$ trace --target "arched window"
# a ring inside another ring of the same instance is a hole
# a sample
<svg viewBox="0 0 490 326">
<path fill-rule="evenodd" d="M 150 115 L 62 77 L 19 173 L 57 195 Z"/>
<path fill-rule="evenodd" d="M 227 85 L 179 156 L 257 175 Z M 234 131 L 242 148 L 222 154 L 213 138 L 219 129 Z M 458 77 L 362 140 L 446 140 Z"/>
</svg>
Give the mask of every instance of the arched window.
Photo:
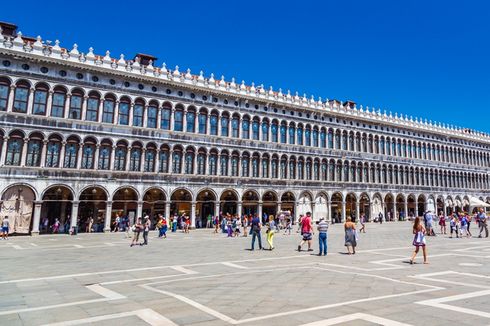
<svg viewBox="0 0 490 326">
<path fill-rule="evenodd" d="M 207 113 L 205 110 L 201 109 L 199 113 L 198 121 L 199 125 L 198 126 L 198 132 L 201 134 L 207 134 Z"/>
<path fill-rule="evenodd" d="M 277 122 L 273 121 L 271 127 L 271 141 L 275 143 L 277 143 L 279 139 L 278 138 L 278 126 Z"/>
<path fill-rule="evenodd" d="M 33 110 L 33 114 L 38 115 L 45 115 L 46 113 L 47 100 L 48 94 L 48 90 L 47 86 L 43 85 L 38 85 L 35 90 L 34 95 Z"/>
<path fill-rule="evenodd" d="M 194 133 L 195 131 L 195 120 L 196 116 L 195 109 L 193 108 L 188 108 L 186 115 L 186 132 L 190 133 Z"/>
<path fill-rule="evenodd" d="M 328 134 L 328 148 L 333 149 L 334 144 L 333 135 L 333 130 L 331 129 L 329 129 Z"/>
<path fill-rule="evenodd" d="M 27 113 L 27 110 L 29 91 L 29 86 L 30 85 L 25 82 L 20 82 L 16 85 L 14 97 L 13 112 Z"/>
<path fill-rule="evenodd" d="M 324 181 L 328 180 L 328 164 L 324 161 L 322 161 L 321 166 L 321 180 L 325 180 Z"/>
<path fill-rule="evenodd" d="M 254 155 L 252 158 L 252 177 L 254 178 L 258 178 L 259 176 L 259 160 L 258 156 Z"/>
<path fill-rule="evenodd" d="M 325 129 L 322 129 L 320 133 L 320 147 L 322 148 L 326 148 L 327 141 L 326 140 L 327 136 L 326 138 L 326 133 Z"/>
<path fill-rule="evenodd" d="M 229 118 L 227 114 L 223 114 L 221 117 L 221 136 L 226 137 L 230 136 L 229 135 Z"/>
<path fill-rule="evenodd" d="M 69 142 L 65 145 L 65 147 L 64 169 L 65 168 L 76 168 L 77 164 L 77 156 L 79 145 L 77 142 L 73 141 Z"/>
<path fill-rule="evenodd" d="M 238 176 L 238 169 L 239 159 L 237 154 L 235 153 L 233 153 L 231 160 L 231 176 Z"/>
<path fill-rule="evenodd" d="M 237 116 L 233 116 L 232 121 L 232 137 L 237 138 L 239 138 L 239 130 L 240 126 L 239 117 Z"/>
<path fill-rule="evenodd" d="M 289 129 L 289 144 L 295 144 L 295 126 L 292 124 L 290 124 Z"/>
<path fill-rule="evenodd" d="M 182 132 L 183 130 L 183 116 L 184 114 L 183 107 L 179 105 L 177 105 L 174 114 L 174 131 L 177 131 Z"/>
<path fill-rule="evenodd" d="M 260 122 L 256 119 L 254 119 L 252 123 L 252 139 L 255 140 L 259 140 L 260 126 Z"/>
<path fill-rule="evenodd" d="M 157 128 L 157 118 L 158 108 L 157 104 L 151 102 L 147 109 L 147 127 L 150 128 Z"/>
<path fill-rule="evenodd" d="M 79 90 L 73 90 L 72 93 L 70 100 L 69 114 L 69 118 L 72 119 L 81 119 L 81 115 L 83 99 L 83 93 Z"/>
<path fill-rule="evenodd" d="M 14 166 L 19 166 L 21 162 L 21 157 L 23 146 L 24 140 L 20 137 L 12 137 L 8 140 L 7 145 L 7 154 L 6 158 L 5 165 Z"/>
<path fill-rule="evenodd" d="M 9 80 L 4 78 L 0 78 L 0 111 L 6 111 L 7 109 L 8 100 L 9 94 L 9 88 L 10 84 Z"/>
<path fill-rule="evenodd" d="M 262 141 L 269 141 L 269 124 L 267 120 L 263 120 L 262 123 L 261 134 L 262 132 L 262 138 L 261 136 Z M 277 134 L 276 132 L 276 136 L 277 138 Z M 277 133 L 277 128 L 276 131 Z"/>
<path fill-rule="evenodd" d="M 169 153 L 168 149 L 162 149 L 160 152 L 159 160 L 160 164 L 159 168 L 159 172 L 164 173 L 168 173 L 169 161 Z"/>
<path fill-rule="evenodd" d="M 249 158 L 248 154 L 244 154 L 243 153 L 241 162 L 242 172 L 242 177 L 249 177 Z"/>
<path fill-rule="evenodd" d="M 154 172 L 155 170 L 155 162 L 156 152 L 154 148 L 152 147 L 148 147 L 145 153 L 144 168 L 144 172 Z"/>
<path fill-rule="evenodd" d="M 188 150 L 185 155 L 185 174 L 193 174 L 194 168 L 194 153 L 192 150 Z M 174 159 L 174 163 L 175 165 L 175 161 Z M 175 171 L 175 167 L 174 165 L 174 169 Z"/>
<path fill-rule="evenodd" d="M 118 145 L 115 151 L 114 166 L 114 170 L 119 171 L 124 171 L 126 167 L 126 165 L 127 147 L 123 145 Z"/>
<path fill-rule="evenodd" d="M 278 158 L 275 156 L 273 156 L 271 162 L 271 177 L 274 178 L 278 178 Z"/>
<path fill-rule="evenodd" d="M 210 135 L 218 135 L 218 115 L 216 112 L 212 112 L 210 116 Z"/>
<path fill-rule="evenodd" d="M 249 139 L 250 137 L 250 121 L 249 119 L 245 117 L 242 121 L 242 136 L 241 138 L 245 139 Z"/>
<path fill-rule="evenodd" d="M 287 127 L 285 123 L 281 123 L 280 132 L 280 137 L 281 143 L 286 144 L 287 142 Z"/>
<path fill-rule="evenodd" d="M 129 170 L 132 171 L 140 171 L 141 167 L 141 159 L 142 151 L 140 147 L 138 146 L 134 146 L 131 148 L 130 159 L 130 163 Z"/>
<path fill-rule="evenodd" d="M 227 176 L 228 174 L 228 155 L 223 153 L 222 152 L 220 159 L 220 170 L 221 176 Z"/>
<path fill-rule="evenodd" d="M 173 156 L 172 159 L 172 172 L 175 173 L 182 173 L 182 151 L 178 150 L 174 150 Z"/>
<path fill-rule="evenodd" d="M 299 159 L 298 161 L 297 168 L 297 173 L 299 181 L 304 179 L 304 163 L 303 159 Z"/>
<path fill-rule="evenodd" d="M 161 111 L 161 115 L 160 128 L 164 130 L 170 130 L 171 109 L 171 106 L 168 104 L 164 104 L 164 105 Z"/>
<path fill-rule="evenodd" d="M 350 133 L 349 138 L 349 149 L 350 151 L 354 151 L 355 150 L 354 135 L 353 133 Z"/>
<path fill-rule="evenodd" d="M 90 92 L 88 99 L 87 98 L 87 103 L 86 120 L 89 121 L 98 121 L 99 100 L 99 97 L 97 93 L 93 92 L 91 94 Z"/>
<path fill-rule="evenodd" d="M 84 169 L 93 169 L 94 167 L 95 144 L 90 142 L 86 142 L 83 146 L 82 153 L 82 157 L 81 168 Z"/>
<path fill-rule="evenodd" d="M 307 130 L 306 128 L 304 134 L 305 142 L 305 146 L 311 146 L 311 130 L 308 126 Z"/>
<path fill-rule="evenodd" d="M 110 168 L 111 144 L 103 143 L 99 149 L 99 154 L 98 169 L 101 170 L 109 170 Z"/>
<path fill-rule="evenodd" d="M 297 138 L 296 143 L 299 145 L 303 145 L 303 128 L 300 124 L 300 126 L 298 126 L 297 131 Z"/>
<path fill-rule="evenodd" d="M 314 129 L 312 133 L 313 147 L 319 147 L 319 134 L 317 129 Z"/>
<path fill-rule="evenodd" d="M 287 177 L 287 159 L 284 157 L 282 157 L 280 163 L 280 171 L 281 179 L 286 179 Z"/>
<path fill-rule="evenodd" d="M 206 173 L 206 153 L 202 151 L 200 151 L 198 152 L 197 163 L 197 174 L 200 175 L 205 175 Z"/>
<path fill-rule="evenodd" d="M 40 166 L 41 160 L 41 154 L 42 142 L 41 138 L 34 137 L 29 139 L 27 150 L 26 165 L 27 166 Z"/>
<path fill-rule="evenodd" d="M 51 116 L 54 117 L 64 117 L 64 110 L 66 98 L 66 94 L 65 90 L 61 87 L 55 87 L 53 95 L 52 103 L 51 108 Z"/>
<path fill-rule="evenodd" d="M 342 137 L 342 150 L 347 150 L 348 142 L 347 133 L 345 132 L 343 132 Z"/>
<path fill-rule="evenodd" d="M 216 152 L 214 152 L 214 151 L 210 153 L 209 158 L 209 175 L 217 175 L 217 162 L 218 158 Z"/>
<path fill-rule="evenodd" d="M 312 163 L 311 161 L 307 161 L 305 165 L 305 175 L 307 180 L 312 180 Z"/>
<path fill-rule="evenodd" d="M 50 139 L 47 145 L 46 152 L 46 157 L 45 166 L 48 167 L 59 167 L 59 163 L 61 147 L 61 143 L 59 140 L 55 139 Z"/>
<path fill-rule="evenodd" d="M 295 179 L 296 177 L 296 160 L 294 158 L 290 158 L 289 163 L 289 178 L 291 179 Z"/>
<path fill-rule="evenodd" d="M 130 105 L 131 107 L 130 100 L 126 98 L 122 98 L 119 104 L 119 125 L 129 125 Z"/>
<path fill-rule="evenodd" d="M 267 156 L 263 157 L 261 163 L 262 161 L 261 167 L 262 173 L 262 177 L 265 178 L 269 178 L 269 160 Z"/>
<path fill-rule="evenodd" d="M 144 107 L 144 102 L 140 101 L 142 100 L 137 100 L 133 108 L 133 126 L 140 127 L 144 126 L 143 125 Z"/>
<path fill-rule="evenodd" d="M 107 123 L 114 123 L 114 116 L 115 102 L 114 98 L 110 97 L 106 97 L 104 101 L 103 105 L 102 122 Z"/>
</svg>

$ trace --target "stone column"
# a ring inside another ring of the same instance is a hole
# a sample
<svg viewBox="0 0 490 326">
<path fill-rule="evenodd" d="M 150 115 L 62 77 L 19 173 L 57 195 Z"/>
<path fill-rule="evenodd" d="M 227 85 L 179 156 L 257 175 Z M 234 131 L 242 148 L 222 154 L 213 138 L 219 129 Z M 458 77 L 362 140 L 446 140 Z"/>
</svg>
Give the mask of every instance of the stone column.
<svg viewBox="0 0 490 326">
<path fill-rule="evenodd" d="M 88 98 L 89 98 L 86 94 L 83 98 L 82 106 L 81 119 L 83 121 L 87 120 L 86 119 L 87 107 Z"/>
<path fill-rule="evenodd" d="M 277 213 L 280 213 L 282 211 L 281 207 L 282 203 L 281 202 L 277 202 Z"/>
<path fill-rule="evenodd" d="M 5 137 L 4 137 L 1 151 L 0 158 L 0 166 L 1 166 L 5 165 L 5 162 L 7 149 L 9 137 L 7 136 Z"/>
<path fill-rule="evenodd" d="M 26 111 L 28 115 L 32 114 L 33 110 L 33 106 L 34 96 L 35 88 L 31 88 L 29 89 L 28 100 L 27 107 L 27 111 Z"/>
<path fill-rule="evenodd" d="M 342 218 L 341 222 L 345 222 L 346 220 L 346 203 L 344 199 L 342 202 L 342 211 L 341 220 Z"/>
<path fill-rule="evenodd" d="M 259 201 L 258 204 L 257 214 L 262 221 L 263 211 L 263 202 L 261 201 Z"/>
<path fill-rule="evenodd" d="M 29 137 L 28 139 L 27 137 L 23 139 L 24 143 L 22 148 L 21 159 L 20 165 L 22 166 L 26 166 L 26 160 L 28 148 Z"/>
<path fill-rule="evenodd" d="M 418 198 L 415 198 L 415 205 L 414 216 L 417 217 L 418 215 Z"/>
<path fill-rule="evenodd" d="M 129 111 L 128 126 L 133 126 L 134 109 L 134 103 L 131 103 L 129 107 Z"/>
<path fill-rule="evenodd" d="M 77 158 L 76 167 L 78 171 L 81 167 L 81 163 L 83 155 L 83 143 L 80 143 L 78 149 Z"/>
<path fill-rule="evenodd" d="M 114 170 L 115 153 L 116 148 L 117 148 L 116 146 L 112 146 L 112 150 L 111 152 L 110 159 L 109 170 Z"/>
<path fill-rule="evenodd" d="M 155 158 L 155 164 L 153 173 L 154 172 L 159 173 L 160 171 L 160 149 L 158 148 L 156 149 Z"/>
<path fill-rule="evenodd" d="M 215 209 L 214 216 L 219 216 L 220 214 L 220 201 L 216 201 L 215 204 Z"/>
<path fill-rule="evenodd" d="M 170 218 L 171 210 L 171 203 L 170 201 L 166 201 L 165 206 L 165 217 L 167 220 L 167 225 L 168 223 Z"/>
<path fill-rule="evenodd" d="M 104 103 L 104 99 L 100 99 L 99 104 L 97 119 L 97 120 L 100 124 L 102 121 L 103 111 Z"/>
<path fill-rule="evenodd" d="M 299 202 L 295 202 L 295 207 L 294 222 L 295 224 L 298 220 L 299 222 L 299 208 L 300 204 Z"/>
<path fill-rule="evenodd" d="M 360 221 L 360 201 L 356 201 L 356 221 Z"/>
<path fill-rule="evenodd" d="M 94 159 L 93 169 L 96 170 L 98 169 L 99 161 L 100 144 L 96 144 L 95 148 Z"/>
<path fill-rule="evenodd" d="M 114 114 L 114 119 L 113 124 L 114 124 L 118 125 L 119 123 L 119 109 L 120 101 L 116 101 L 115 103 Z"/>
<path fill-rule="evenodd" d="M 39 235 L 39 228 L 41 211 L 42 205 L 42 201 L 35 201 L 34 204 L 33 223 L 31 234 L 32 235 Z"/>
<path fill-rule="evenodd" d="M 188 118 L 187 115 L 188 112 L 186 107 L 183 112 L 183 131 L 186 132 L 187 132 L 187 121 L 188 123 L 187 119 Z"/>
<path fill-rule="evenodd" d="M 15 94 L 15 85 L 11 85 L 10 87 L 8 101 L 7 108 L 7 112 L 12 112 L 13 110 L 13 105 Z"/>
<path fill-rule="evenodd" d="M 315 219 L 315 207 L 316 203 L 315 202 L 311 202 L 311 212 L 312 220 L 315 221 L 313 220 L 317 220 L 319 219 Z"/>
<path fill-rule="evenodd" d="M 128 171 L 129 171 L 130 165 L 131 149 L 130 145 L 129 147 L 127 147 L 126 159 L 125 162 L 125 169 L 123 170 Z"/>
<path fill-rule="evenodd" d="M 443 215 L 446 216 L 447 214 L 446 200 L 443 200 Z"/>
<path fill-rule="evenodd" d="M 404 218 L 407 219 L 408 217 L 408 201 L 409 200 L 405 199 L 404 204 Z"/>
<path fill-rule="evenodd" d="M 237 203 L 237 214 L 240 218 L 242 215 L 242 203 L 243 202 L 239 201 Z"/>
<path fill-rule="evenodd" d="M 140 217 L 142 218 L 143 216 L 143 203 L 142 201 L 138 201 L 137 204 L 136 219 Z"/>
<path fill-rule="evenodd" d="M 141 152 L 140 163 L 140 172 L 144 172 L 145 164 L 146 148 L 142 148 Z"/>
<path fill-rule="evenodd" d="M 51 112 L 53 97 L 54 91 L 50 90 L 48 93 L 47 103 L 46 108 L 46 116 L 49 117 L 51 116 Z"/>
<path fill-rule="evenodd" d="M 196 202 L 191 202 L 191 217 L 190 215 L 191 221 L 191 228 L 195 228 L 196 214 Z"/>
<path fill-rule="evenodd" d="M 64 161 L 65 153 L 66 141 L 62 141 L 61 144 L 60 154 L 58 167 L 62 168 L 63 166 L 64 168 Z"/>
<path fill-rule="evenodd" d="M 148 124 L 147 125 L 148 114 L 148 110 L 149 106 L 147 105 L 146 104 L 143 108 L 143 113 L 142 120 L 143 118 L 142 125 L 145 128 L 147 128 Z"/>
<path fill-rule="evenodd" d="M 41 155 L 40 160 L 40 166 L 42 169 L 45 165 L 46 160 L 47 144 L 50 142 L 47 140 L 43 140 L 42 143 Z"/>
<path fill-rule="evenodd" d="M 73 201 L 72 204 L 71 220 L 70 224 L 70 228 L 73 229 L 75 227 L 77 227 L 78 215 L 79 201 Z"/>
<path fill-rule="evenodd" d="M 327 221 L 331 222 L 330 223 L 332 222 L 331 217 L 331 201 L 327 201 Z"/>
<path fill-rule="evenodd" d="M 104 232 L 110 232 L 111 228 L 112 207 L 112 202 L 113 201 L 107 201 L 106 204 L 106 208 L 104 226 Z"/>
<path fill-rule="evenodd" d="M 171 112 L 170 117 L 169 130 L 172 131 L 174 130 L 175 110 L 176 109 L 172 109 Z M 182 118 L 185 120 L 185 117 Z"/>
<path fill-rule="evenodd" d="M 68 119 L 69 117 L 69 109 L 71 100 L 71 94 L 67 93 L 69 94 L 66 94 L 66 97 L 64 105 L 64 110 L 63 114 L 65 119 Z"/>
</svg>

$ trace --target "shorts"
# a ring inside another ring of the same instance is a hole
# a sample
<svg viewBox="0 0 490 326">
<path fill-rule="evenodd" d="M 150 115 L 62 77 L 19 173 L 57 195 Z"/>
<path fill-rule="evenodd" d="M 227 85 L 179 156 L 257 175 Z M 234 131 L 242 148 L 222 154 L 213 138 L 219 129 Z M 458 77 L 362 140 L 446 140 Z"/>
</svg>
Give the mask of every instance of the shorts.
<svg viewBox="0 0 490 326">
<path fill-rule="evenodd" d="M 9 228 L 7 227 L 2 227 L 2 232 L 8 234 Z"/>
<path fill-rule="evenodd" d="M 308 241 L 312 240 L 312 234 L 309 232 L 303 232 L 302 237 L 303 235 L 303 241 Z"/>
</svg>

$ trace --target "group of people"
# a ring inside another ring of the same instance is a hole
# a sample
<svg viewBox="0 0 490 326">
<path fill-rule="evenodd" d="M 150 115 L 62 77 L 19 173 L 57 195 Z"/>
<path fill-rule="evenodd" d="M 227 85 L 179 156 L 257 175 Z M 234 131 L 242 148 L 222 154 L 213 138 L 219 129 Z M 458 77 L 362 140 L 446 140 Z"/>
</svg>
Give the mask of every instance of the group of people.
<svg viewBox="0 0 490 326">
<path fill-rule="evenodd" d="M 489 237 L 488 226 L 488 219 L 483 208 L 472 215 L 466 212 L 456 212 L 448 216 L 444 215 L 442 211 L 437 218 L 440 229 L 440 234 L 447 235 L 447 224 L 449 224 L 449 234 L 451 239 L 454 235 L 458 238 L 467 237 L 469 238 L 473 236 L 471 229 L 471 225 L 473 221 L 479 226 L 479 233 L 478 237 L 482 239 L 482 236 Z M 431 211 L 424 213 L 424 225 L 428 236 L 435 236 L 436 234 L 435 229 L 433 225 L 436 219 L 435 215 Z"/>
</svg>

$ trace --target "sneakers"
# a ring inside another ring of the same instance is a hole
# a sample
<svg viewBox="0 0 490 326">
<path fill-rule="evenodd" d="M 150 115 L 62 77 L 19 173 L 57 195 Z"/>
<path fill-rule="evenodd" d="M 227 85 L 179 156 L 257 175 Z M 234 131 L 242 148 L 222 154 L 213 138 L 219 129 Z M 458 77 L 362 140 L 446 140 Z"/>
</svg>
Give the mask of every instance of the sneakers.
<svg viewBox="0 0 490 326">
<path fill-rule="evenodd" d="M 298 249 L 297 249 L 299 253 L 301 251 L 301 247 L 302 246 L 298 245 Z"/>
</svg>

